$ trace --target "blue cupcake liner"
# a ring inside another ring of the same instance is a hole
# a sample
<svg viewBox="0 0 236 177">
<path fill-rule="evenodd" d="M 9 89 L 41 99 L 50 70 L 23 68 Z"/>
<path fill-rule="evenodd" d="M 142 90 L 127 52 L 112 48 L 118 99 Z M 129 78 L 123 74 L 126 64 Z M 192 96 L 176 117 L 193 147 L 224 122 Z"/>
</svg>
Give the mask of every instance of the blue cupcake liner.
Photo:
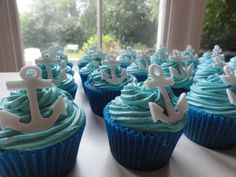
<svg viewBox="0 0 236 177">
<path fill-rule="evenodd" d="M 103 115 L 103 110 L 107 103 L 108 103 L 115 98 L 115 97 L 120 95 L 121 93 L 121 91 L 116 91 L 101 89 L 97 89 L 90 86 L 88 81 L 87 80 L 84 84 L 85 92 L 88 98 L 92 111 L 96 114 L 102 117 Z"/>
<path fill-rule="evenodd" d="M 131 74 L 135 76 L 138 81 L 138 82 L 142 82 L 146 80 L 147 79 L 147 75 L 133 74 Z"/>
<path fill-rule="evenodd" d="M 122 68 L 126 68 L 132 64 L 130 63 L 121 63 L 120 66 Z"/>
<path fill-rule="evenodd" d="M 83 86 L 86 80 L 87 81 L 88 78 L 88 74 L 84 74 L 80 72 L 79 73 Z"/>
<path fill-rule="evenodd" d="M 187 90 L 183 88 L 173 88 L 171 87 L 172 90 L 175 96 L 178 96 L 176 97 L 180 96 L 181 93 L 186 93 L 190 90 Z"/>
<path fill-rule="evenodd" d="M 37 150 L 31 151 L 25 151 L 21 152 L 16 150 L 0 150 L 0 176 L 3 177 L 64 177 L 71 171 L 74 166 L 76 162 L 80 141 L 82 136 L 85 125 L 82 126 L 76 133 L 67 139 L 63 141 L 49 147 Z"/>
<path fill-rule="evenodd" d="M 73 67 L 73 63 L 72 62 L 68 62 L 67 64 L 71 69 Z"/>
<path fill-rule="evenodd" d="M 191 105 L 187 113 L 188 115 L 188 120 L 186 128 L 184 134 L 191 140 L 198 144 L 208 148 L 215 149 L 228 149 L 232 148 L 236 146 L 236 119 L 228 118 L 223 117 L 225 116 L 208 113 L 197 108 L 192 106 Z"/>
<path fill-rule="evenodd" d="M 80 69 L 88 64 L 86 63 L 77 63 L 78 68 Z"/>
<path fill-rule="evenodd" d="M 69 92 L 70 94 L 73 98 L 74 99 L 77 91 L 78 85 L 75 83 L 74 87 L 66 92 Z"/>
<path fill-rule="evenodd" d="M 71 75 L 74 76 L 74 71 L 71 69 L 66 72 L 66 73 Z"/>
<path fill-rule="evenodd" d="M 123 126 L 117 123 L 112 122 L 109 113 L 109 109 L 108 104 L 104 110 L 104 118 L 106 125 L 107 132 L 108 136 L 110 149 L 113 156 L 120 164 L 128 168 L 136 170 L 149 171 L 158 169 L 162 167 L 167 164 L 180 137 L 181 137 L 184 127 L 182 130 L 175 132 L 148 132 L 136 131 L 130 128 L 123 127 Z"/>
</svg>

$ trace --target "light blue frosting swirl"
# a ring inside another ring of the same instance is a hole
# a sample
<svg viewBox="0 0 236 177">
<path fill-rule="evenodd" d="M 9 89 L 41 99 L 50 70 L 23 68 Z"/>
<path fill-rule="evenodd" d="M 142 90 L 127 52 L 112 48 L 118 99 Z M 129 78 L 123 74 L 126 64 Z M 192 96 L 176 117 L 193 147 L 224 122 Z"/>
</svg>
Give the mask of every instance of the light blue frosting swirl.
<svg viewBox="0 0 236 177">
<path fill-rule="evenodd" d="M 41 114 L 44 117 L 49 117 L 52 112 L 51 107 L 59 97 L 63 97 L 67 111 L 67 115 L 61 115 L 53 127 L 47 130 L 33 133 L 22 133 L 9 128 L 4 129 L 0 129 L 0 149 L 13 149 L 21 151 L 30 151 L 45 148 L 62 141 L 68 138 L 81 128 L 85 123 L 85 114 L 82 108 L 74 103 L 68 93 L 54 86 L 55 87 L 42 89 L 37 89 L 37 97 Z M 25 90 L 21 90 L 17 91 L 11 92 L 10 96 L 2 99 L 0 99 L 0 109 L 5 110 L 19 116 L 21 122 L 27 123 L 30 122 L 31 117 L 30 114 L 30 110 L 28 98 Z"/>
<path fill-rule="evenodd" d="M 196 57 L 192 50 L 185 49 L 187 50 L 183 51 L 183 55 L 189 58 L 188 61 L 187 59 L 185 63 L 188 65 L 193 64 L 194 66 L 194 68 L 196 68 L 199 62 L 198 59 L 197 55 Z"/>
<path fill-rule="evenodd" d="M 231 58 L 229 62 L 226 64 L 229 66 L 233 69 L 236 70 L 236 57 L 232 57 L 234 58 Z"/>
<path fill-rule="evenodd" d="M 98 89 L 106 89 L 115 91 L 120 90 L 124 87 L 124 85 L 128 84 L 129 83 L 136 82 L 136 78 L 132 75 L 128 74 L 127 75 L 126 79 L 121 83 L 119 84 L 115 84 L 109 83 L 102 79 L 101 72 L 104 71 L 108 74 L 111 79 L 111 72 L 110 67 L 106 66 L 101 66 L 101 67 L 95 70 L 89 75 L 88 80 L 89 84 L 93 87 L 97 88 Z M 118 67 L 116 67 L 116 74 L 119 78 L 120 76 L 120 75 L 123 70 L 122 68 Z"/>
<path fill-rule="evenodd" d="M 136 52 L 131 49 L 127 49 L 121 53 L 119 59 L 120 57 L 119 61 L 120 59 L 120 64 L 125 66 L 128 67 L 136 58 Z"/>
<path fill-rule="evenodd" d="M 80 73 L 88 75 L 93 72 L 93 71 L 101 66 L 101 62 L 105 59 L 105 54 L 96 54 L 94 53 L 91 58 L 88 64 L 82 68 L 80 69 Z"/>
<path fill-rule="evenodd" d="M 144 66 L 146 66 L 146 65 L 145 61 L 144 56 L 148 62 L 147 61 L 147 66 L 151 65 L 150 64 L 150 61 L 149 56 L 145 55 L 143 56 L 137 57 L 137 58 L 131 65 L 127 67 L 126 71 L 132 74 L 143 75 L 147 75 L 148 73 L 148 69 L 146 68 L 140 68 L 139 65 L 140 64 Z"/>
<path fill-rule="evenodd" d="M 147 90 L 144 86 L 142 82 L 134 83 L 126 85 L 121 92 L 121 96 L 116 97 L 109 105 L 109 112 L 111 120 L 116 123 L 120 124 L 125 127 L 131 128 L 138 131 L 151 132 L 174 132 L 178 131 L 184 127 L 186 123 L 186 117 L 183 118 L 183 120 L 175 124 L 170 124 L 160 121 L 153 123 L 149 106 L 149 102 L 154 102 L 165 110 L 164 112 L 166 112 L 164 101 L 162 94 L 160 93 L 158 89 L 153 89 Z M 170 89 L 171 88 L 167 88 L 169 95 L 174 107 L 175 105 L 177 96 L 176 98 Z"/>
<path fill-rule="evenodd" d="M 223 82 L 220 77 L 219 75 L 211 75 L 206 79 L 202 79 L 192 85 L 191 88 L 190 92 L 188 92 L 187 97 L 188 103 L 192 106 L 196 107 L 207 112 L 215 114 L 222 115 L 228 118 L 236 118 L 236 111 L 235 106 L 230 103 L 228 97 L 226 93 L 226 89 L 230 89 L 232 91 L 236 94 L 236 87 L 230 85 Z"/>
<path fill-rule="evenodd" d="M 169 56 L 166 49 L 165 48 L 161 48 L 159 49 L 151 56 L 150 61 L 151 59 L 151 64 L 156 64 L 160 65 L 165 62 L 167 62 Z"/>
<path fill-rule="evenodd" d="M 74 79 L 72 75 L 67 74 L 67 79 L 64 80 L 60 83 L 61 84 L 56 86 L 63 90 L 68 91 L 74 88 L 76 84 Z M 60 75 L 61 71 L 60 67 L 57 65 L 52 64 L 50 67 L 51 67 L 51 70 L 53 74 L 53 77 L 56 79 L 58 79 L 59 75 Z M 38 64 L 40 65 L 36 65 L 39 66 L 41 68 L 42 72 L 42 78 L 44 79 L 48 79 L 47 72 L 45 65 Z M 68 67 L 70 68 L 69 65 Z"/>
</svg>

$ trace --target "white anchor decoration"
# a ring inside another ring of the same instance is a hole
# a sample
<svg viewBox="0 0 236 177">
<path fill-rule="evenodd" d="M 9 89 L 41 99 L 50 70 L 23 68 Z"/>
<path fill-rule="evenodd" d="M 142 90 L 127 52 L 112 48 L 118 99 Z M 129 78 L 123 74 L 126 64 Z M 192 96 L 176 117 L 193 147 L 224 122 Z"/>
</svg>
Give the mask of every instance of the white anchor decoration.
<svg viewBox="0 0 236 177">
<path fill-rule="evenodd" d="M 40 79 L 40 76 L 42 72 L 40 68 L 36 66 L 26 66 L 21 69 L 19 74 L 22 79 L 21 81 L 8 81 L 6 84 L 7 88 L 12 90 L 21 89 L 26 89 L 29 101 L 30 110 L 31 114 L 31 121 L 28 123 L 24 123 L 20 122 L 20 118 L 18 116 L 3 110 L 0 111 L 0 126 L 3 128 L 11 128 L 17 131 L 23 132 L 26 133 L 36 132 L 49 129 L 53 126 L 61 114 L 65 115 L 67 114 L 64 102 L 62 97 L 59 97 L 56 101 L 51 107 L 52 113 L 49 117 L 45 118 L 41 116 L 37 99 L 37 95 L 36 90 L 38 88 L 43 88 L 50 87 L 52 86 L 51 81 L 50 79 L 44 80 Z M 34 73 L 33 75 L 29 75 L 29 73 Z"/>
<path fill-rule="evenodd" d="M 48 78 L 51 79 L 54 84 L 59 85 L 62 81 L 67 79 L 66 72 L 66 61 L 62 62 L 58 59 L 56 59 L 53 57 L 53 53 L 48 50 L 46 50 L 42 52 L 42 59 L 36 59 L 35 62 L 37 64 L 44 64 L 46 68 L 47 72 Z M 50 65 L 53 64 L 57 64 L 62 65 L 62 70 L 58 78 L 59 79 L 54 79 L 53 74 L 52 76 L 52 71 Z"/>
<path fill-rule="evenodd" d="M 187 45 L 186 49 L 184 50 L 190 52 L 191 52 L 193 55 L 195 51 L 194 50 L 191 45 Z M 192 59 L 197 60 L 198 60 L 197 57 L 199 55 L 195 54 L 193 58 L 189 58 L 190 60 L 194 60 Z"/>
<path fill-rule="evenodd" d="M 189 59 L 189 57 L 186 57 L 182 55 L 180 51 L 176 50 L 173 50 L 173 57 L 171 57 L 171 60 L 173 60 L 177 62 L 179 67 L 179 72 L 174 68 L 173 67 L 169 67 L 169 70 L 172 78 L 176 77 L 177 78 L 182 78 L 191 77 L 193 74 L 193 64 L 191 64 L 188 66 L 184 66 L 182 62 L 184 60 Z"/>
<path fill-rule="evenodd" d="M 142 58 L 140 59 L 144 60 L 144 64 L 141 62 L 136 62 L 138 67 L 139 67 L 140 70 L 147 70 L 150 64 L 150 60 L 148 56 L 147 56 L 142 52 L 138 53 L 137 59 L 138 58 Z"/>
<path fill-rule="evenodd" d="M 119 62 L 113 59 L 109 56 L 107 56 L 107 60 L 103 61 L 102 60 L 102 65 L 108 65 L 110 66 L 111 74 L 111 79 L 110 77 L 106 72 L 102 70 L 101 72 L 101 76 L 102 80 L 104 80 L 109 83 L 115 84 L 119 84 L 123 82 L 126 78 L 127 77 L 127 73 L 125 69 L 123 69 L 120 75 L 120 77 L 117 77 L 115 69 L 116 69 L 116 65 L 120 64 L 119 63 Z"/>
<path fill-rule="evenodd" d="M 213 57 L 221 55 L 222 51 L 222 49 L 218 46 L 220 45 L 215 45 L 212 51 L 213 51 L 213 55 L 212 53 Z"/>
<path fill-rule="evenodd" d="M 172 78 L 168 78 L 164 79 L 163 72 L 160 66 L 156 64 L 152 64 L 149 68 L 149 74 L 152 79 L 151 81 L 146 81 L 144 82 L 145 86 L 147 89 L 151 89 L 157 87 L 160 91 L 163 96 L 165 105 L 167 111 L 167 115 L 164 114 L 164 109 L 155 103 L 153 102 L 149 102 L 149 107 L 151 112 L 152 118 L 154 123 L 160 120 L 168 123 L 175 124 L 182 120 L 184 115 L 187 110 L 188 104 L 187 106 L 186 95 L 187 94 L 183 93 L 181 94 L 176 105 L 176 111 L 173 107 L 167 91 L 166 92 L 166 87 L 167 85 L 171 85 L 174 83 Z"/>
<path fill-rule="evenodd" d="M 225 67 L 224 65 L 224 69 L 223 67 L 225 75 L 221 76 L 221 79 L 224 81 L 222 82 L 228 83 L 232 85 L 236 86 L 236 77 L 234 73 L 234 71 L 230 66 L 226 65 Z M 230 89 L 226 89 L 226 92 L 229 99 L 230 103 L 236 106 L 236 96 Z"/>
</svg>

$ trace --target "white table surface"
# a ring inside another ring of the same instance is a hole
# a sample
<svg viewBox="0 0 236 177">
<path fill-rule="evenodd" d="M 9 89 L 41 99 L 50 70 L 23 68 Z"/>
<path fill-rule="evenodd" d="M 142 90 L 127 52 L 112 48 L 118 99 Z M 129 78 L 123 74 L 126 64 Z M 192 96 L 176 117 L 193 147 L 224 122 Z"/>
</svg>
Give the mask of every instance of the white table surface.
<svg viewBox="0 0 236 177">
<path fill-rule="evenodd" d="M 126 169 L 114 160 L 110 152 L 104 123 L 102 119 L 91 112 L 90 106 L 82 88 L 78 74 L 75 74 L 75 78 L 79 86 L 79 88 L 75 99 L 85 110 L 87 118 L 87 123 L 82 138 L 76 164 L 75 167 L 67 177 L 236 177 L 236 148 L 230 150 L 218 151 L 207 149 L 192 142 L 183 135 L 180 139 L 173 153 L 169 163 L 164 167 L 158 170 L 150 172 L 142 172 Z M 15 80 L 19 78 L 18 73 L 0 73 L 0 97 L 6 96 L 7 92 L 5 85 L 5 80 Z"/>
</svg>

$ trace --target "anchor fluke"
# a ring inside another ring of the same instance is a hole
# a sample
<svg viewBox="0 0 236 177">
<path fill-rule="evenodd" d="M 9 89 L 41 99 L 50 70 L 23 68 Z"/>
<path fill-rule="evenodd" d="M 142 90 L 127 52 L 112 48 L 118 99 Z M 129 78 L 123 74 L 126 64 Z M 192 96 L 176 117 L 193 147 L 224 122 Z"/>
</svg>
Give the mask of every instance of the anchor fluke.
<svg viewBox="0 0 236 177">
<path fill-rule="evenodd" d="M 149 89 L 157 87 L 161 93 L 163 97 L 165 105 L 165 108 L 167 113 L 165 115 L 164 111 L 165 110 L 154 102 L 149 102 L 149 106 L 152 117 L 153 122 L 157 122 L 159 120 L 163 121 L 168 123 L 175 124 L 182 120 L 187 109 L 187 107 L 186 94 L 184 93 L 181 94 L 178 101 L 176 105 L 176 111 L 173 107 L 167 91 L 166 90 L 166 86 L 171 84 L 173 83 L 173 79 L 169 78 L 165 78 L 163 77 L 163 73 L 161 67 L 158 65 L 154 64 L 149 67 L 149 74 L 152 79 L 153 80 L 147 81 L 144 82 L 146 88 Z"/>
<path fill-rule="evenodd" d="M 61 114 L 67 115 L 66 114 L 66 110 L 63 98 L 59 97 L 56 101 L 51 107 L 52 114 L 48 117 L 42 117 L 39 108 L 36 89 L 39 88 L 51 87 L 51 80 L 44 80 L 40 79 L 41 71 L 37 66 L 24 66 L 20 71 L 20 75 L 22 79 L 21 81 L 15 81 L 7 82 L 7 84 L 6 84 L 8 88 L 13 90 L 20 89 L 26 89 L 29 102 L 30 112 L 30 118 L 31 118 L 29 123 L 26 123 L 20 122 L 20 117 L 17 115 L 11 113 L 4 110 L 0 110 L 0 126 L 3 128 L 11 128 L 17 131 L 19 131 L 25 133 L 29 133 L 41 131 L 46 130 L 52 127 L 55 123 Z"/>
</svg>

